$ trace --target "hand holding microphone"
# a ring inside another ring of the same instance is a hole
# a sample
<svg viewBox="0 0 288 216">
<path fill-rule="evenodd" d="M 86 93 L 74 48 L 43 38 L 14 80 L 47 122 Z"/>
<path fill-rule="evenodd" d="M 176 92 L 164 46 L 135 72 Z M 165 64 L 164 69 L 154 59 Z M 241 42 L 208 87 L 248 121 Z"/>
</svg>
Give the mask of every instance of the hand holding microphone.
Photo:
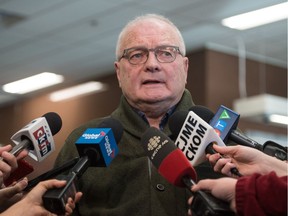
<svg viewBox="0 0 288 216">
<path fill-rule="evenodd" d="M 270 140 L 266 141 L 263 145 L 248 137 L 240 133 L 237 129 L 238 122 L 240 117 L 240 115 L 232 110 L 222 105 L 221 105 L 215 114 L 207 108 L 203 106 L 194 106 L 189 110 L 193 111 L 202 118 L 214 128 L 221 138 L 225 143 L 229 140 L 241 145 L 246 146 L 257 149 L 263 152 L 268 155 L 275 157 L 280 160 L 286 161 L 288 157 L 288 148 Z"/>
<path fill-rule="evenodd" d="M 46 209 L 54 213 L 59 214 L 63 214 L 65 211 L 65 204 L 69 198 L 74 196 L 78 190 L 78 181 L 81 177 L 88 167 L 105 167 L 109 166 L 112 161 L 118 153 L 118 148 L 117 144 L 120 140 L 122 136 L 123 132 L 123 127 L 121 123 L 117 120 L 112 118 L 106 118 L 101 122 L 97 128 L 90 128 L 86 129 L 79 139 L 75 143 L 80 157 L 76 164 L 70 169 L 67 175 L 60 174 L 54 178 L 61 180 L 66 180 L 67 184 L 62 188 L 58 188 L 47 191 L 43 196 L 43 202 Z"/>
<path fill-rule="evenodd" d="M 195 182 L 196 178 L 196 173 L 192 166 L 183 153 L 180 149 L 176 147 L 172 140 L 158 129 L 151 127 L 144 133 L 141 139 L 142 146 L 155 167 L 159 170 L 157 171 L 172 184 L 181 187 L 187 187 L 190 191 L 192 186 L 196 184 Z M 205 216 L 218 216 L 222 215 L 229 216 L 235 215 L 230 209 L 228 203 L 222 201 L 214 197 L 210 194 L 200 190 L 196 191 L 198 192 L 193 193 L 194 198 L 190 208 L 194 215 L 199 216 L 207 215 Z"/>
<path fill-rule="evenodd" d="M 229 203 L 230 203 L 230 207 L 232 211 L 236 213 L 236 208 L 235 189 L 237 181 L 236 179 L 225 177 L 221 177 L 223 178 L 213 179 L 203 179 L 199 181 L 196 185 L 193 185 L 191 189 L 194 193 L 200 190 L 203 190 L 210 193 L 214 196 Z M 188 200 L 188 204 L 191 205 L 193 201 L 193 197 L 192 197 Z M 193 216 L 191 211 L 189 211 L 187 216 Z"/>
<path fill-rule="evenodd" d="M 29 150 L 29 156 L 37 161 L 42 161 L 47 157 L 55 150 L 55 146 L 53 136 L 59 132 L 62 126 L 62 121 L 60 117 L 56 112 L 50 112 L 45 114 L 41 117 L 33 120 L 27 125 L 13 135 L 10 139 L 17 145 L 10 151 L 14 155 L 18 155 L 23 149 Z"/>
<path fill-rule="evenodd" d="M 15 156 L 21 157 L 25 156 L 27 150 L 29 155 L 33 159 L 40 162 L 46 158 L 55 150 L 55 146 L 53 136 L 58 133 L 62 126 L 62 121 L 60 117 L 57 113 L 52 112 L 48 112 L 41 117 L 33 120 L 13 135 L 10 139 L 16 144 L 11 151 L 9 149 L 9 153 Z M 9 178 L 5 180 L 4 184 L 7 186 L 29 174 L 34 170 L 32 166 L 23 160 L 19 160 L 17 169 L 12 172 Z"/>
<path fill-rule="evenodd" d="M 235 146 L 229 146 L 223 147 L 214 145 L 213 148 L 218 152 L 223 155 L 227 155 L 230 159 L 224 158 L 220 160 L 218 155 L 208 155 L 208 160 L 209 158 L 210 163 L 214 165 L 214 171 L 220 172 L 224 174 L 229 175 L 230 169 L 237 166 L 241 173 L 246 176 L 251 175 L 255 173 L 259 173 L 263 175 L 267 174 L 272 171 L 275 171 L 278 176 L 283 176 L 287 175 L 287 170 L 288 166 L 287 162 L 279 160 L 277 158 L 267 155 L 259 150 L 244 146 L 239 145 Z M 231 163 L 231 159 L 234 161 Z"/>
<path fill-rule="evenodd" d="M 11 145 L 5 145 L 7 146 L 0 147 L 0 158 L 1 156 L 0 165 L 0 188 L 1 188 L 4 181 L 5 180 L 10 176 L 11 172 L 12 172 L 17 169 L 18 165 L 17 161 L 18 161 L 22 159 L 27 156 L 28 152 L 27 151 L 23 151 L 16 157 L 8 151 L 11 151 L 12 147 Z"/>
<path fill-rule="evenodd" d="M 23 199 L 12 206 L 5 211 L 0 214 L 1 216 L 22 215 L 36 216 L 41 215 L 54 215 L 43 207 L 43 203 L 42 198 L 43 194 L 48 190 L 53 188 L 57 188 L 64 187 L 66 183 L 65 181 L 61 181 L 54 179 L 50 180 L 49 180 L 41 182 L 26 195 Z M 73 211 L 75 207 L 75 203 L 76 203 L 80 200 L 81 196 L 81 194 L 77 194 L 74 200 L 75 201 L 69 200 L 68 203 L 65 203 L 65 215 L 70 215 Z"/>
</svg>

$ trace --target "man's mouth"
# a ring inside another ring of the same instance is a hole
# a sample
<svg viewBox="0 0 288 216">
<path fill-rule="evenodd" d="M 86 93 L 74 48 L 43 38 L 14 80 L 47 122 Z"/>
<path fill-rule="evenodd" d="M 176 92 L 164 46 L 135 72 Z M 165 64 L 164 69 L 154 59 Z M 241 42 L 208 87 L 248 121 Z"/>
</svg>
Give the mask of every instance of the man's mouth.
<svg viewBox="0 0 288 216">
<path fill-rule="evenodd" d="M 146 85 L 147 84 L 155 84 L 164 83 L 158 80 L 145 80 L 142 84 Z"/>
</svg>

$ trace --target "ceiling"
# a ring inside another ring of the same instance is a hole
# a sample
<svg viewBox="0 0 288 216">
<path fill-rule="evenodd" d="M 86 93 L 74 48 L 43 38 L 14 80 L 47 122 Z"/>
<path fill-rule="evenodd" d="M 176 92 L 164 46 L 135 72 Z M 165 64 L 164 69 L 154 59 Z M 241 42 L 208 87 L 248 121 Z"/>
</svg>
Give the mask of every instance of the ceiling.
<svg viewBox="0 0 288 216">
<path fill-rule="evenodd" d="M 256 28 L 243 31 L 232 30 L 221 25 L 221 19 L 234 15 L 279 3 L 286 2 L 282 0 L 180 0 L 176 1 L 172 0 L 75 0 L 0 0 L 0 86 L 12 81 L 47 71 L 64 75 L 65 79 L 63 86 L 65 86 L 109 73 L 113 73 L 114 52 L 118 34 L 126 22 L 138 15 L 149 13 L 157 13 L 167 16 L 178 26 L 184 37 L 188 52 L 203 47 L 229 52 L 237 53 L 237 48 L 242 47 L 241 50 L 246 50 L 247 56 L 280 66 L 287 67 L 287 20 L 277 22 Z M 19 99 L 19 95 L 6 94 L 0 89 L 0 105 Z"/>
</svg>

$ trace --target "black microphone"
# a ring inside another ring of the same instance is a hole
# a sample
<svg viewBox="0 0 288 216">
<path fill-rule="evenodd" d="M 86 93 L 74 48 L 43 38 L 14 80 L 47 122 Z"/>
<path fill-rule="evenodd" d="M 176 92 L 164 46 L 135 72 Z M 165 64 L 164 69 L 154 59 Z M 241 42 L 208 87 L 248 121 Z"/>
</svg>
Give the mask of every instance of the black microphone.
<svg viewBox="0 0 288 216">
<path fill-rule="evenodd" d="M 191 111 L 195 110 L 194 112 L 202 118 L 212 126 L 222 139 L 225 143 L 226 143 L 228 139 L 233 141 L 238 144 L 246 146 L 255 148 L 262 151 L 263 150 L 263 146 L 257 142 L 242 134 L 236 130 L 238 123 L 240 115 L 237 113 L 226 107 L 222 105 L 221 105 L 215 115 L 214 114 L 214 113 L 207 108 L 194 106 L 190 108 Z M 210 119 L 204 118 L 207 116 L 212 116 L 212 118 Z"/>
<path fill-rule="evenodd" d="M 117 144 L 122 137 L 123 133 L 123 127 L 121 123 L 117 120 L 112 118 L 106 118 L 99 124 L 97 128 L 90 128 L 86 129 L 79 139 L 75 143 L 77 149 L 80 157 L 75 165 L 70 169 L 69 173 L 65 175 L 61 174 L 54 178 L 61 180 L 66 180 L 66 185 L 62 188 L 56 188 L 49 190 L 44 194 L 42 198 L 44 207 L 51 212 L 57 214 L 61 215 L 65 213 L 65 206 L 69 197 L 73 198 L 78 190 L 78 181 L 87 169 L 89 167 L 105 167 L 109 166 L 112 161 L 118 153 L 118 148 Z"/>
<path fill-rule="evenodd" d="M 216 114 L 215 114 L 207 108 L 202 106 L 196 106 L 191 108 L 190 110 L 194 111 L 207 122 L 210 122 L 210 124 L 218 133 L 221 138 L 226 142 L 230 139 L 231 140 L 238 144 L 254 148 L 259 150 L 270 156 L 276 157 L 278 159 L 283 160 L 287 160 L 288 156 L 288 148 L 281 145 L 275 142 L 271 141 L 267 141 L 262 145 L 253 140 L 237 131 L 236 129 L 240 115 L 226 107 L 221 105 Z M 212 116 L 210 119 L 206 116 Z"/>
<path fill-rule="evenodd" d="M 223 201 L 216 198 L 211 194 L 200 190 L 196 192 L 191 192 L 191 187 L 197 183 L 195 183 L 196 177 L 196 173 L 194 169 L 184 155 L 180 149 L 176 147 L 172 140 L 165 134 L 159 130 L 153 127 L 151 127 L 144 133 L 141 139 L 141 143 L 145 151 L 153 164 L 157 169 L 160 174 L 172 184 L 181 187 L 187 187 L 193 195 L 193 201 L 190 208 L 194 216 L 200 216 L 220 216 L 227 215 L 225 216 L 235 215 L 230 209 L 229 204 Z"/>
<path fill-rule="evenodd" d="M 263 152 L 268 155 L 275 157 L 280 160 L 284 161 L 288 160 L 288 147 L 283 146 L 273 141 L 269 140 L 263 144 Z"/>
</svg>

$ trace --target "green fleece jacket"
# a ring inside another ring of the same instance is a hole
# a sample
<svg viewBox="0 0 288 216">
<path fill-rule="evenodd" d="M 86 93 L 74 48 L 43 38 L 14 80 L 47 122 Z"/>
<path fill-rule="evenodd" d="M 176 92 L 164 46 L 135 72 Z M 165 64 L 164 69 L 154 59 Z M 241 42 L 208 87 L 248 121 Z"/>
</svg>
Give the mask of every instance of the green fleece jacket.
<svg viewBox="0 0 288 216">
<path fill-rule="evenodd" d="M 188 208 L 187 203 L 188 199 L 191 195 L 187 190 L 172 185 L 159 175 L 155 167 L 151 164 L 142 147 L 140 141 L 142 135 L 149 126 L 131 107 L 123 96 L 122 97 L 119 106 L 110 116 L 116 119 L 122 123 L 124 130 L 122 138 L 118 144 L 119 152 L 112 162 L 108 167 L 89 167 L 80 179 L 79 184 L 79 190 L 83 192 L 83 196 L 78 205 L 78 209 L 72 215 L 93 216 L 142 216 L 180 216 L 187 215 Z M 73 131 L 67 139 L 56 161 L 56 166 L 63 164 L 78 155 L 75 145 L 76 141 L 87 128 L 96 128 L 102 119 L 95 119 L 81 126 Z M 174 111 L 187 110 L 194 105 L 190 94 L 186 89 L 181 100 Z M 170 136 L 171 134 L 167 123 L 164 127 L 163 132 Z M 212 172 L 208 166 L 204 168 L 204 175 Z"/>
</svg>

